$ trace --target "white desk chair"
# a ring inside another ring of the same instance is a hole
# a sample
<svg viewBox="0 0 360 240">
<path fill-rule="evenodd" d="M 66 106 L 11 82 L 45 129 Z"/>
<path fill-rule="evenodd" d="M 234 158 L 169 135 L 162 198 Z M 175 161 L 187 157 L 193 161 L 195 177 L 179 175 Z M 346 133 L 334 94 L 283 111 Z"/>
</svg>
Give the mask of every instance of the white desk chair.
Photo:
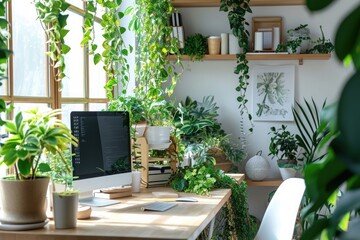
<svg viewBox="0 0 360 240">
<path fill-rule="evenodd" d="M 289 178 L 282 183 L 276 191 L 267 208 L 257 234 L 254 240 L 291 240 L 293 235 L 296 219 L 302 197 L 305 190 L 305 183 L 303 179 L 299 178 Z"/>
</svg>

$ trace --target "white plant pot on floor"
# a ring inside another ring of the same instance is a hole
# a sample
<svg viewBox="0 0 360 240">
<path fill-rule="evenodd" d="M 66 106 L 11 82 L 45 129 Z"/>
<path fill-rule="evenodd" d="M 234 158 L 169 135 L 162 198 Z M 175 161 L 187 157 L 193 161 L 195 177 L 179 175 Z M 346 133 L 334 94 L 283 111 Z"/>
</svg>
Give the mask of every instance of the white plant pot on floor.
<svg viewBox="0 0 360 240">
<path fill-rule="evenodd" d="M 295 176 L 297 172 L 298 171 L 293 168 L 279 168 L 280 172 L 281 175 L 283 180 L 287 180 L 286 179 L 295 177 Z"/>
</svg>

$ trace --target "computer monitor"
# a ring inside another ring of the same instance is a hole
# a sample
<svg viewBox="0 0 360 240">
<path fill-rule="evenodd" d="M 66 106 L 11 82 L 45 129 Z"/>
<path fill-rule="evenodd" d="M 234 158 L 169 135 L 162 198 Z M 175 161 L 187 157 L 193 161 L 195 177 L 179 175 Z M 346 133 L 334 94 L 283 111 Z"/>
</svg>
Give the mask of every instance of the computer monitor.
<svg viewBox="0 0 360 240">
<path fill-rule="evenodd" d="M 77 147 L 73 146 L 72 151 L 73 155 L 72 160 L 74 171 L 73 175 L 77 178 L 74 182 L 74 188 L 80 191 L 82 195 L 92 194 L 92 190 L 131 184 L 131 155 L 130 136 L 129 113 L 122 111 L 109 112 L 103 111 L 73 111 L 70 116 L 72 133 L 80 141 Z"/>
</svg>

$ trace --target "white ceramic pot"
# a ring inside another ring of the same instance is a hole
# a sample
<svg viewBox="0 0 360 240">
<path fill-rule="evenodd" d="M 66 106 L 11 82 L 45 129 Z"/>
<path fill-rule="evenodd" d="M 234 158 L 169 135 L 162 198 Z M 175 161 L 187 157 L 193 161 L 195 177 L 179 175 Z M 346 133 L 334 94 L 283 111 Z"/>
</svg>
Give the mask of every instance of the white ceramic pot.
<svg viewBox="0 0 360 240">
<path fill-rule="evenodd" d="M 287 180 L 286 179 L 295 177 L 295 176 L 297 172 L 298 171 L 292 168 L 279 168 L 280 172 L 281 175 L 283 180 Z"/>
<path fill-rule="evenodd" d="M 168 143 L 170 142 L 170 133 L 172 129 L 172 127 L 156 126 L 148 126 L 145 134 L 148 144 L 155 145 L 157 144 Z"/>
<path fill-rule="evenodd" d="M 79 194 L 75 193 L 67 195 L 63 195 L 55 192 L 53 192 L 53 210 L 55 226 L 56 229 L 64 229 L 75 228 L 77 224 L 78 202 L 78 198 Z"/>
</svg>

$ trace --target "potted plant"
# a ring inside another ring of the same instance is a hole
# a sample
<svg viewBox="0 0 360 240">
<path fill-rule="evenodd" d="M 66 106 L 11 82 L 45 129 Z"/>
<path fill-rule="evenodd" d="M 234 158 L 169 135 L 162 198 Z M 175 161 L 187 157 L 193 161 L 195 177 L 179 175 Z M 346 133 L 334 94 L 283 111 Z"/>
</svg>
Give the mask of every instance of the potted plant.
<svg viewBox="0 0 360 240">
<path fill-rule="evenodd" d="M 132 192 L 140 192 L 141 182 L 141 178 L 142 174 L 140 170 L 145 168 L 141 165 L 141 164 L 140 160 L 136 159 L 133 162 L 132 180 Z"/>
<path fill-rule="evenodd" d="M 314 44 L 314 45 L 311 49 L 307 50 L 307 53 L 314 54 L 324 54 L 331 53 L 333 50 L 334 52 L 335 47 L 332 43 L 330 39 L 326 39 L 322 29 L 322 27 L 320 24 L 320 28 L 322 37 L 313 42 Z"/>
<path fill-rule="evenodd" d="M 47 219 L 45 209 L 45 205 L 46 193 L 48 188 L 49 178 L 42 174 L 52 170 L 47 163 L 41 162 L 45 151 L 62 156 L 62 151 L 68 149 L 70 144 L 77 145 L 77 139 L 71 134 L 71 130 L 56 117 L 60 112 L 60 110 L 51 110 L 42 112 L 38 109 L 28 111 L 20 112 L 15 116 L 14 121 L 5 121 L 6 130 L 10 133 L 10 136 L 5 142 L 1 149 L 1 164 L 5 164 L 8 167 L 13 167 L 15 175 L 6 177 L 0 180 L 1 207 L 0 221 L 3 223 L 12 224 L 42 223 Z"/>
<path fill-rule="evenodd" d="M 242 146 L 238 146 L 230 141 L 229 135 L 222 129 L 221 124 L 216 120 L 218 107 L 214 101 L 214 96 L 208 96 L 203 98 L 202 102 L 198 101 L 194 101 L 189 97 L 186 98 L 185 102 L 180 102 L 175 115 L 175 121 L 176 135 L 182 141 L 185 146 L 185 154 L 189 156 L 192 160 L 203 162 L 216 160 L 216 167 L 228 171 L 232 169 L 236 163 L 239 163 L 246 155 Z"/>
<path fill-rule="evenodd" d="M 269 156 L 275 157 L 278 159 L 277 161 L 280 172 L 283 179 L 284 180 L 291 177 L 294 177 L 298 168 L 297 159 L 299 145 L 294 134 L 291 134 L 287 129 L 286 131 L 287 126 L 283 125 L 282 124 L 281 128 L 276 129 L 275 127 L 271 127 L 269 134 L 273 134 L 270 140 L 269 151 L 270 151 Z"/>
<path fill-rule="evenodd" d="M 78 203 L 79 192 L 73 189 L 73 175 L 72 162 L 70 150 L 65 150 L 62 155 L 50 153 L 47 156 L 46 164 L 47 162 L 52 170 L 46 173 L 51 179 L 52 183 L 51 185 L 52 193 L 51 198 L 52 196 L 52 207 L 55 225 L 55 228 L 62 229 L 75 228 L 77 223 Z"/>
<path fill-rule="evenodd" d="M 147 121 L 149 125 L 147 128 L 145 135 L 147 140 L 149 144 L 149 148 L 166 149 L 171 143 L 170 138 L 170 134 L 172 130 L 173 122 L 174 118 L 173 115 L 174 109 L 174 105 L 170 102 L 163 99 L 159 99 L 158 101 L 148 102 L 146 104 L 146 111 Z"/>
<path fill-rule="evenodd" d="M 142 100 L 134 96 L 119 96 L 118 98 L 113 100 L 109 103 L 108 110 L 109 111 L 128 111 L 129 113 L 130 119 L 130 123 L 132 127 L 135 132 L 135 133 L 131 135 L 135 135 L 135 137 L 139 137 L 143 136 L 144 133 L 146 128 L 146 117 L 145 106 Z"/>
<path fill-rule="evenodd" d="M 304 25 L 300 24 L 300 26 L 296 27 L 297 28 L 287 30 L 287 42 L 283 44 L 279 44 L 276 50 L 276 52 L 287 52 L 291 54 L 299 54 L 305 52 L 308 47 L 310 39 L 310 31 L 307 24 Z"/>
<path fill-rule="evenodd" d="M 191 60 L 199 61 L 203 59 L 203 57 L 206 53 L 207 47 L 207 37 L 206 37 L 199 33 L 197 33 L 193 35 L 187 37 L 185 42 L 185 46 L 182 51 L 183 51 L 183 54 L 185 54 L 189 56 Z"/>
</svg>

